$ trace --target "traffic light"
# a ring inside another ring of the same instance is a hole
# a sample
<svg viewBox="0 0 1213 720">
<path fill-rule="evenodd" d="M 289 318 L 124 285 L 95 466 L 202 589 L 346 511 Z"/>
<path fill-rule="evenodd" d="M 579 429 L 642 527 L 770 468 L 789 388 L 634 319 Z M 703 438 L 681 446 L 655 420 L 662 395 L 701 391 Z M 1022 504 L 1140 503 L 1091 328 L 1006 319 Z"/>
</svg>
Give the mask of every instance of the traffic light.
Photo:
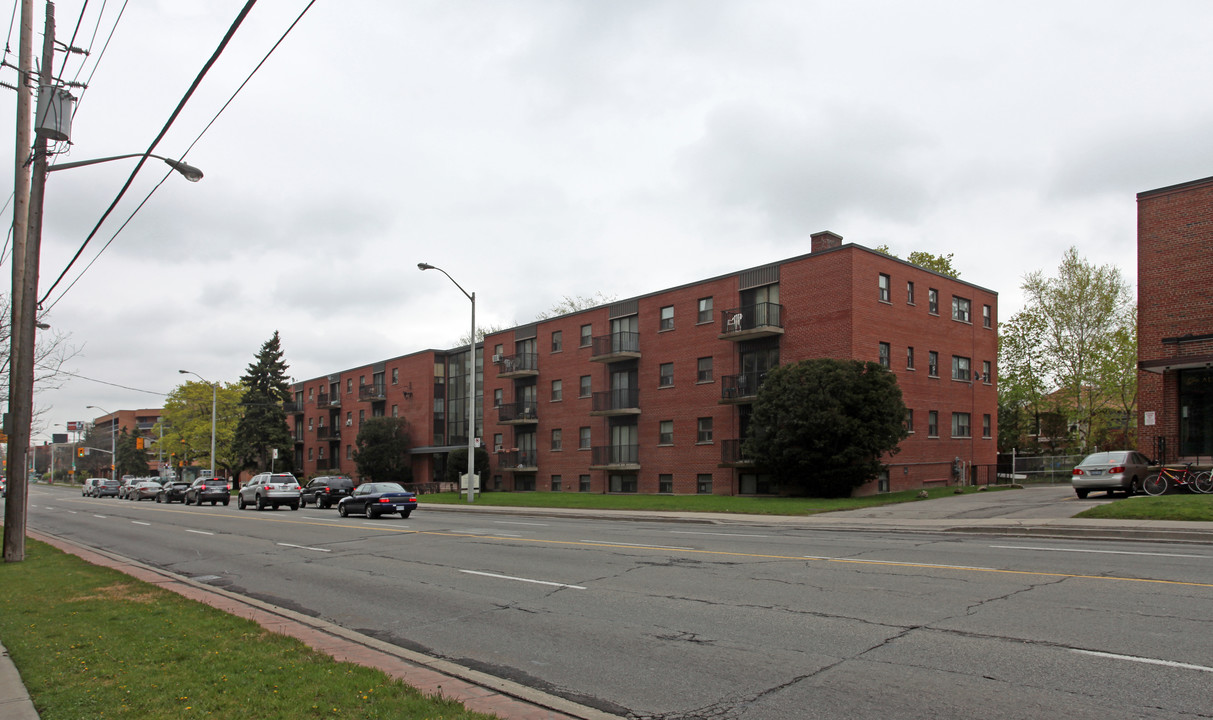
<svg viewBox="0 0 1213 720">
<path fill-rule="evenodd" d="M 77 452 L 78 457 L 84 457 L 85 455 L 85 448 L 79 448 L 78 447 Z"/>
</svg>

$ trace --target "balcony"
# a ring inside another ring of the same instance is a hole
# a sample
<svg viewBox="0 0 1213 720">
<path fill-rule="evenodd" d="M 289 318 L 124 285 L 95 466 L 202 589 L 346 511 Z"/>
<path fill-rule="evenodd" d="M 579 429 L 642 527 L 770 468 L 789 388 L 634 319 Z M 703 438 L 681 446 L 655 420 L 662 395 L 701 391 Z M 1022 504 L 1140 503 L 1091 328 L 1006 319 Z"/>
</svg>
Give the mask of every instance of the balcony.
<svg viewBox="0 0 1213 720">
<path fill-rule="evenodd" d="M 592 448 L 592 453 L 590 469 L 627 470 L 640 470 L 638 455 L 639 445 L 613 445 L 611 446 L 596 446 Z"/>
<path fill-rule="evenodd" d="M 537 403 L 532 401 L 519 401 L 512 403 L 497 406 L 499 423 L 507 425 L 517 425 L 534 424 L 538 422 L 537 413 Z"/>
<path fill-rule="evenodd" d="M 743 441 L 738 439 L 726 439 L 721 441 L 721 465 L 730 467 L 743 466 L 753 466 L 753 460 L 744 454 L 742 448 Z"/>
<path fill-rule="evenodd" d="M 740 341 L 778 336 L 784 334 L 782 315 L 782 305 L 771 303 L 757 303 L 750 306 L 725 310 L 721 316 L 721 332 L 717 338 L 724 340 Z"/>
<path fill-rule="evenodd" d="M 641 357 L 639 346 L 639 333 L 633 332 L 618 332 L 592 338 L 591 361 L 609 363 L 621 360 L 636 359 Z"/>
<path fill-rule="evenodd" d="M 493 361 L 498 365 L 498 378 L 514 378 L 535 376 L 539 374 L 538 365 L 538 353 L 521 353 L 513 355 L 495 356 Z"/>
<path fill-rule="evenodd" d="M 340 440 L 341 436 L 341 427 L 334 425 L 327 426 L 318 426 L 316 431 L 318 440 Z"/>
<path fill-rule="evenodd" d="M 378 384 L 363 385 L 359 387 L 359 401 L 384 401 L 386 398 L 386 387 L 382 383 Z"/>
<path fill-rule="evenodd" d="M 316 465 L 317 470 L 338 470 L 340 465 L 338 458 L 317 458 Z"/>
<path fill-rule="evenodd" d="M 766 376 L 766 372 L 748 372 L 736 375 L 726 375 L 721 377 L 721 395 L 720 404 L 744 404 L 753 402 Z"/>
<path fill-rule="evenodd" d="M 639 415 L 641 411 L 639 404 L 639 389 L 632 388 L 628 389 L 619 389 L 592 393 L 592 399 L 591 416 L 606 416 Z"/>
<path fill-rule="evenodd" d="M 289 401 L 283 403 L 283 407 L 286 414 L 300 414 L 304 412 L 304 403 L 301 401 Z"/>
<path fill-rule="evenodd" d="M 318 408 L 340 407 L 341 403 L 339 394 L 335 395 L 330 395 L 326 393 L 317 394 L 316 404 Z"/>
<path fill-rule="evenodd" d="M 538 470 L 537 459 L 537 450 L 511 450 L 498 453 L 498 468 L 505 472 L 534 472 Z"/>
</svg>

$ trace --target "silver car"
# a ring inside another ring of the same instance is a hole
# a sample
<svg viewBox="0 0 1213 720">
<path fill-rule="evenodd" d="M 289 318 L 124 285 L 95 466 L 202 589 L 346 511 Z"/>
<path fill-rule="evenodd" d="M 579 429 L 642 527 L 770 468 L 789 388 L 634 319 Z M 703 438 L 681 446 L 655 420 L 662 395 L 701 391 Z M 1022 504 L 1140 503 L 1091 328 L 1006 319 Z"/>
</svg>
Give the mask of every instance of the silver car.
<svg viewBox="0 0 1213 720">
<path fill-rule="evenodd" d="M 1085 499 L 1092 490 L 1104 490 L 1110 495 L 1119 490 L 1129 496 L 1141 492 L 1143 482 L 1149 472 L 1150 460 L 1139 452 L 1128 450 L 1093 453 L 1083 459 L 1072 471 L 1071 482 L 1078 499 Z"/>
<path fill-rule="evenodd" d="M 260 510 L 270 507 L 276 509 L 281 505 L 287 505 L 293 510 L 299 510 L 301 489 L 296 477 L 288 473 L 260 473 L 240 487 L 237 497 L 237 507 L 242 510 L 251 505 Z"/>
</svg>

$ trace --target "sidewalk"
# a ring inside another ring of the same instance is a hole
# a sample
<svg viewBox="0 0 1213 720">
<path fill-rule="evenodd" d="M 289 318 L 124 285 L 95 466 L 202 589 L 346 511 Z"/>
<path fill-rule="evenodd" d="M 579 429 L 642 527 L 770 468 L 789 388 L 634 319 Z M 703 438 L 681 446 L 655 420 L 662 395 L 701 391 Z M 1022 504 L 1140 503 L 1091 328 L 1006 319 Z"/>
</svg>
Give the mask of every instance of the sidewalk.
<svg viewBox="0 0 1213 720">
<path fill-rule="evenodd" d="M 742 524 L 801 530 L 993 534 L 1012 536 L 1213 544 L 1213 522 L 1185 522 L 1077 519 L 1071 516 L 1101 500 L 1076 501 L 1068 487 L 968 494 L 921 503 L 909 503 L 807 516 L 748 515 L 744 514 L 527 508 L 426 504 L 424 512 L 456 512 L 518 516 L 539 516 L 637 522 L 654 521 L 725 525 Z M 106 566 L 241 617 L 254 620 L 267 629 L 296 638 L 337 659 L 377 668 L 427 693 L 442 693 L 477 711 L 496 714 L 508 720 L 606 720 L 616 716 L 512 682 L 394 646 L 329 623 L 107 553 L 78 546 L 56 537 L 30 530 L 29 536 L 98 565 Z M 39 720 L 15 665 L 0 644 L 0 718 L 7 720 Z"/>
</svg>

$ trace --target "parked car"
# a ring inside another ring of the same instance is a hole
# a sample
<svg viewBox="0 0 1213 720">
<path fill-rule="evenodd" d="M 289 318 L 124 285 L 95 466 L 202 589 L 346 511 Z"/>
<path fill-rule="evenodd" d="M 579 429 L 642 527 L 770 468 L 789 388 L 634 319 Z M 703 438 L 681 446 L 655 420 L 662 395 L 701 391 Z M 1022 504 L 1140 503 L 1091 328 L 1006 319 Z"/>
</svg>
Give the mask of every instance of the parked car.
<svg viewBox="0 0 1213 720">
<path fill-rule="evenodd" d="M 82 485 L 82 496 L 87 497 L 95 497 L 97 489 L 105 480 L 102 478 L 93 478 L 91 477 L 86 479 Z"/>
<path fill-rule="evenodd" d="M 157 502 L 162 503 L 170 503 L 175 501 L 184 502 L 186 497 L 186 491 L 192 486 L 188 481 L 170 480 L 163 484 L 156 498 Z"/>
<path fill-rule="evenodd" d="M 121 499 L 125 499 L 130 491 L 137 483 L 139 479 L 133 476 L 124 476 L 118 488 L 117 498 Z"/>
<path fill-rule="evenodd" d="M 1104 490 L 1110 495 L 1119 490 L 1129 496 L 1141 491 L 1143 482 L 1149 472 L 1150 459 L 1138 452 L 1127 450 L 1095 453 L 1087 456 L 1072 470 L 1071 483 L 1079 499 L 1085 499 L 1092 490 Z"/>
<path fill-rule="evenodd" d="M 93 497 L 118 497 L 122 482 L 115 479 L 103 479 L 93 488 Z"/>
<path fill-rule="evenodd" d="M 139 481 L 127 490 L 126 499 L 136 501 L 147 499 L 155 499 L 158 495 L 162 487 L 158 481 L 146 479 Z"/>
<path fill-rule="evenodd" d="M 6 495 L 6 480 L 4 477 L 0 477 L 0 498 L 4 498 Z"/>
<path fill-rule="evenodd" d="M 417 506 L 416 494 L 406 490 L 399 484 L 387 482 L 379 483 L 363 483 L 355 488 L 352 494 L 341 499 L 337 505 L 339 516 L 344 517 L 354 514 L 363 514 L 367 517 L 373 519 L 383 514 L 398 513 L 404 518 L 408 518 Z"/>
<path fill-rule="evenodd" d="M 261 510 L 271 506 L 275 509 L 282 505 L 287 505 L 293 510 L 299 510 L 301 489 L 296 478 L 288 473 L 261 473 L 250 480 L 239 489 L 237 496 L 237 507 L 242 510 L 251 505 Z"/>
<path fill-rule="evenodd" d="M 354 483 L 352 479 L 342 476 L 321 476 L 311 480 L 302 489 L 300 499 L 300 506 L 304 507 L 309 503 L 313 503 L 323 510 L 333 506 L 342 498 L 351 494 L 354 489 Z"/>
<path fill-rule="evenodd" d="M 205 477 L 194 480 L 185 492 L 184 504 L 189 505 L 194 503 L 201 505 L 205 502 L 210 502 L 212 506 L 218 503 L 225 505 L 230 504 L 231 490 L 231 482 L 224 478 Z"/>
</svg>

